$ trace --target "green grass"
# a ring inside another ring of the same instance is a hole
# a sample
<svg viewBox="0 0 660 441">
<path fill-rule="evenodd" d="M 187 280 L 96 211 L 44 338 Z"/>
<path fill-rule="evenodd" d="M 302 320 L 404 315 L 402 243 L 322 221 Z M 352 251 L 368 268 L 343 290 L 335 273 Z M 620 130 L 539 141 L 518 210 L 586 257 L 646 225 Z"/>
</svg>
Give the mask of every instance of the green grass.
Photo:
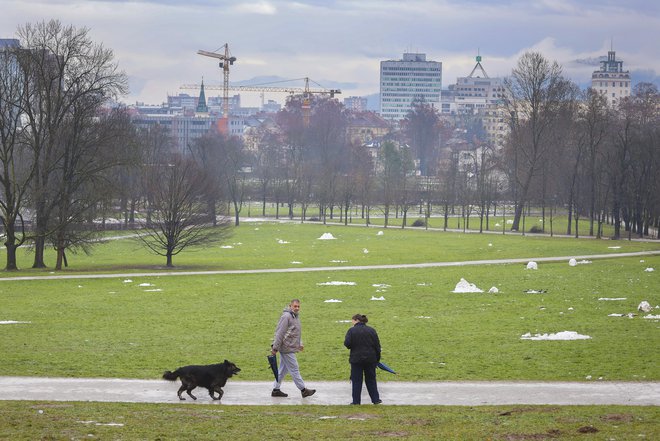
<svg viewBox="0 0 660 441">
<path fill-rule="evenodd" d="M 241 380 L 271 380 L 265 358 L 280 311 L 292 297 L 300 297 L 306 350 L 298 357 L 306 380 L 344 380 L 348 372 L 347 352 L 342 343 L 348 324 L 341 322 L 358 312 L 367 314 L 381 336 L 384 360 L 400 372 L 389 381 L 480 380 L 553 380 L 586 381 L 587 376 L 607 380 L 658 381 L 658 320 L 607 316 L 611 313 L 635 313 L 641 299 L 660 305 L 659 273 L 643 271 L 648 267 L 660 268 L 660 255 L 641 258 L 593 259 L 593 263 L 571 267 L 566 262 L 540 263 L 538 270 L 526 270 L 523 264 L 355 271 L 183 276 L 119 276 L 106 279 L 0 280 L 0 320 L 30 321 L 25 324 L 0 325 L 0 375 L 90 377 L 159 378 L 163 370 L 191 363 L 212 363 L 228 358 L 242 367 Z M 0 439 L 139 439 L 168 440 L 191 439 L 292 439 L 309 440 L 370 438 L 490 440 L 583 439 L 656 439 L 660 435 L 657 406 L 361 406 L 224 406 L 202 403 L 182 405 L 156 404 L 0 401 Z M 389 228 L 379 237 L 376 229 L 300 224 L 244 223 L 225 245 L 183 253 L 174 259 L 178 270 L 243 269 L 387 264 L 615 253 L 660 249 L 659 243 L 466 234 Z M 100 244 L 91 256 L 69 255 L 71 267 L 60 274 L 160 272 L 163 262 L 128 239 Z M 519 339 L 523 333 L 552 333 L 570 329 L 593 338 L 580 341 L 528 341 Z M 21 271 L 1 274 L 7 276 L 50 275 L 52 270 L 30 270 L 31 254 L 19 251 Z M 500 293 L 451 293 L 461 276 L 486 291 L 494 285 Z M 328 281 L 351 281 L 353 286 L 318 285 Z M 331 232 L 337 240 L 317 241 L 323 232 Z M 627 297 L 625 301 L 600 301 L 600 297 Z M 525 294 L 527 289 L 548 290 L 543 294 Z M 341 299 L 342 303 L 325 303 L 329 299 Z M 370 300 L 384 295 L 385 301 Z"/>
<path fill-rule="evenodd" d="M 202 248 L 190 249 L 174 257 L 175 270 L 220 270 L 362 265 L 458 261 L 514 258 L 526 258 L 656 250 L 660 249 L 660 242 L 618 241 L 511 235 L 462 233 L 391 228 L 368 228 L 364 227 L 291 223 L 258 223 L 242 223 L 225 243 Z M 101 272 L 106 273 L 118 272 L 125 273 L 164 270 L 165 258 L 149 253 L 137 239 L 109 240 L 95 248 L 92 255 L 68 253 L 69 266 L 63 273 Z M 19 248 L 18 255 L 19 272 L 0 272 L 0 277 L 51 273 L 52 269 L 31 269 L 33 254 L 29 248 Z M 56 258 L 50 249 L 45 256 L 46 264 L 52 267 Z M 325 231 L 335 235 L 336 240 L 317 240 Z M 3 249 L 0 253 L 0 261 L 6 261 Z M 128 234 L 121 231 L 118 235 Z"/>
<path fill-rule="evenodd" d="M 230 439 L 234 440 L 285 439 L 305 440 L 370 439 L 392 438 L 411 440 L 533 440 L 550 439 L 569 440 L 614 439 L 619 440 L 656 439 L 659 434 L 657 407 L 595 406 L 486 406 L 473 408 L 442 406 L 362 406 L 358 411 L 352 406 L 268 406 L 170 405 L 107 403 L 0 402 L 0 438 L 16 440 L 46 439 L 51 440 L 77 439 L 176 440 L 188 439 L 203 440 Z"/>
<path fill-rule="evenodd" d="M 524 231 L 529 232 L 531 228 L 535 226 L 542 229 L 545 223 L 545 233 L 562 235 L 567 233 L 568 215 L 554 213 L 551 218 L 549 209 L 547 209 L 544 223 L 541 208 L 536 208 L 524 216 Z M 503 228 L 509 234 L 512 221 L 512 207 L 508 206 L 503 217 L 501 207 L 498 205 L 496 215 L 491 214 L 488 220 L 484 217 L 483 231 L 503 232 Z M 476 211 L 470 214 L 469 218 L 463 219 L 461 215 L 461 207 L 457 206 L 449 217 L 447 228 L 452 229 L 478 231 L 480 227 L 480 220 Z M 429 221 L 429 228 L 444 228 L 444 214 L 442 206 L 434 206 Z M 370 209 L 370 224 L 375 225 L 384 225 L 384 207 L 377 206 Z M 249 210 L 247 202 L 241 211 L 241 216 L 262 216 L 262 204 L 257 202 L 251 202 Z M 362 217 L 361 207 L 353 207 L 349 212 L 348 224 L 361 225 L 366 223 L 366 219 Z M 412 206 L 408 212 L 407 217 L 407 227 L 411 226 L 416 219 L 424 220 L 425 215 L 423 210 L 420 214 L 419 206 Z M 388 224 L 393 227 L 400 227 L 403 222 L 403 213 L 391 209 Z M 588 218 L 579 218 L 578 223 L 579 237 L 587 236 L 589 232 L 590 222 Z M 329 212 L 326 219 L 328 223 L 345 222 L 336 208 L 331 219 Z M 267 203 L 265 215 L 274 219 L 277 214 L 275 204 Z M 614 233 L 613 225 L 603 224 L 603 237 L 611 237 Z M 317 207 L 311 207 L 307 212 L 307 219 L 314 218 L 319 218 Z M 299 220 L 302 215 L 301 208 L 297 204 L 294 208 L 294 219 Z M 288 209 L 280 207 L 279 214 L 279 219 L 288 219 Z M 575 236 L 575 218 L 571 222 L 571 235 Z M 523 219 L 519 228 L 523 230 Z M 628 233 L 622 233 L 626 238 Z M 593 229 L 597 228 L 596 222 Z"/>
<path fill-rule="evenodd" d="M 402 372 L 396 380 L 583 380 L 588 376 L 610 380 L 657 380 L 660 376 L 654 349 L 658 347 L 657 319 L 607 317 L 611 313 L 633 313 L 642 299 L 660 305 L 657 272 L 644 272 L 646 267 L 660 267 L 660 257 L 603 259 L 571 268 L 566 262 L 541 263 L 538 271 L 526 270 L 523 264 L 354 271 L 151 277 L 92 279 L 0 281 L 1 320 L 26 321 L 30 324 L 2 325 L 0 351 L 3 355 L 0 375 L 44 375 L 108 377 L 158 378 L 163 371 L 183 364 L 215 362 L 228 358 L 243 368 L 242 380 L 266 380 L 270 374 L 264 361 L 280 311 L 293 296 L 301 298 L 306 351 L 299 357 L 307 379 L 330 380 L 346 378 L 347 352 L 341 344 L 348 325 L 342 322 L 357 312 L 367 314 L 382 337 L 384 360 Z M 388 230 L 380 237 L 371 229 L 285 224 L 240 227 L 232 240 L 236 248 L 217 248 L 179 256 L 183 268 L 261 268 L 293 266 L 290 261 L 300 259 L 303 266 L 334 265 L 328 260 L 348 260 L 340 265 L 453 260 L 614 252 L 612 243 L 624 250 L 657 249 L 659 244 L 505 236 L 462 235 L 437 232 Z M 130 241 L 112 241 L 98 249 L 93 261 L 80 260 L 84 270 L 137 270 L 140 259 Z M 519 339 L 525 333 L 554 333 L 567 330 L 591 336 L 591 341 L 528 341 Z M 486 290 L 495 285 L 499 294 L 456 294 L 451 292 L 462 277 Z M 332 231 L 338 240 L 316 241 L 323 231 Z M 323 286 L 327 281 L 350 281 L 354 286 Z M 598 301 L 599 297 L 627 297 L 626 301 Z M 546 294 L 525 294 L 528 289 L 547 290 Z M 277 237 L 291 243 L 278 245 Z M 336 298 L 343 303 L 325 303 Z M 385 301 L 370 300 L 384 295 Z M 384 291 L 375 285 L 389 285 Z"/>
</svg>

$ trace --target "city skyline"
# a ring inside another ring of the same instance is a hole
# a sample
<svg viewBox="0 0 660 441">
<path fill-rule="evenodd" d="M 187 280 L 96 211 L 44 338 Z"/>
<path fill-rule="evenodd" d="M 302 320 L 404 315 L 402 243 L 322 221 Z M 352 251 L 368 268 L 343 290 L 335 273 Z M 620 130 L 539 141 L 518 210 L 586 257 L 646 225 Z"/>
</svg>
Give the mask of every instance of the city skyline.
<svg viewBox="0 0 660 441">
<path fill-rule="evenodd" d="M 586 88 L 599 61 L 612 47 L 633 77 L 633 84 L 646 80 L 660 85 L 660 58 L 657 47 L 657 31 L 660 27 L 660 5 L 642 0 L 620 2 L 609 0 L 560 0 L 530 1 L 508 0 L 379 1 L 303 0 L 258 0 L 254 1 L 212 0 L 0 0 L 0 38 L 15 38 L 17 26 L 56 18 L 64 24 L 89 28 L 91 40 L 113 50 L 119 66 L 128 75 L 131 92 L 121 100 L 126 103 L 161 104 L 170 95 L 198 92 L 178 89 L 184 83 L 222 84 L 222 74 L 215 60 L 197 55 L 197 50 L 217 51 L 226 43 L 237 60 L 230 71 L 230 82 L 239 83 L 258 77 L 276 77 L 288 79 L 308 77 L 324 87 L 343 89 L 340 98 L 378 94 L 380 61 L 401 59 L 404 52 L 425 53 L 428 60 L 442 62 L 442 88 L 455 83 L 457 77 L 467 76 L 474 66 L 476 54 L 482 54 L 484 68 L 491 77 L 509 75 L 519 56 L 526 51 L 533 50 L 562 65 L 566 76 Z M 258 94 L 241 94 L 244 105 L 252 105 L 259 100 Z M 282 100 L 282 95 L 267 95 L 266 99 Z"/>
</svg>

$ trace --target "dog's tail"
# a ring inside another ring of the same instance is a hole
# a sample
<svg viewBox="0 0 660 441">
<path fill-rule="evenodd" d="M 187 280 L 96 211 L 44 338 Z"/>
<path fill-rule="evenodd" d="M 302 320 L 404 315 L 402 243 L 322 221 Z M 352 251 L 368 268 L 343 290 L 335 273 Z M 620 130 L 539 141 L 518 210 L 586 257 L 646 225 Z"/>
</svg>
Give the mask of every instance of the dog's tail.
<svg viewBox="0 0 660 441">
<path fill-rule="evenodd" d="M 179 376 L 178 371 L 178 370 L 174 372 L 168 371 L 164 372 L 162 378 L 169 381 L 176 381 Z"/>
</svg>

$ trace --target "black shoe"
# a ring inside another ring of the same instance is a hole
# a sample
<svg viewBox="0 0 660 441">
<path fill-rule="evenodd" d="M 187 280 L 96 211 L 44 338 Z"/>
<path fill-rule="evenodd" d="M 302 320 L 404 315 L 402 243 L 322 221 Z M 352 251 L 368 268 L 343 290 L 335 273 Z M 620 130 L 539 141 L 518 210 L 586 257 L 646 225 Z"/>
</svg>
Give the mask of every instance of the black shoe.
<svg viewBox="0 0 660 441">
<path fill-rule="evenodd" d="M 303 398 L 308 397 L 314 395 L 314 393 L 317 391 L 314 389 L 308 389 L 306 388 L 301 391 L 301 393 Z"/>
<path fill-rule="evenodd" d="M 382 403 L 382 399 L 381 401 L 380 399 L 374 402 L 372 403 L 375 405 L 377 405 Z"/>
<path fill-rule="evenodd" d="M 273 389 L 273 390 L 271 394 L 272 397 L 288 397 L 288 394 L 287 394 L 283 392 L 279 389 Z"/>
<path fill-rule="evenodd" d="M 360 405 L 360 403 L 357 403 L 351 402 L 350 405 Z"/>
</svg>

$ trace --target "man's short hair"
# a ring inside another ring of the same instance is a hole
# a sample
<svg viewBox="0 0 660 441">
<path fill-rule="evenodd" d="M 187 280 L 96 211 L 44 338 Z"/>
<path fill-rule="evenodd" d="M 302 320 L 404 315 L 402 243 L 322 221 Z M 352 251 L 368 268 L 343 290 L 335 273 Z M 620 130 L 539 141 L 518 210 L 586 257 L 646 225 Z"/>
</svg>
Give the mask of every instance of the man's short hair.
<svg viewBox="0 0 660 441">
<path fill-rule="evenodd" d="M 299 303 L 301 303 L 299 299 L 293 299 L 290 301 L 290 305 L 294 304 L 295 303 L 301 304 Z"/>
</svg>

